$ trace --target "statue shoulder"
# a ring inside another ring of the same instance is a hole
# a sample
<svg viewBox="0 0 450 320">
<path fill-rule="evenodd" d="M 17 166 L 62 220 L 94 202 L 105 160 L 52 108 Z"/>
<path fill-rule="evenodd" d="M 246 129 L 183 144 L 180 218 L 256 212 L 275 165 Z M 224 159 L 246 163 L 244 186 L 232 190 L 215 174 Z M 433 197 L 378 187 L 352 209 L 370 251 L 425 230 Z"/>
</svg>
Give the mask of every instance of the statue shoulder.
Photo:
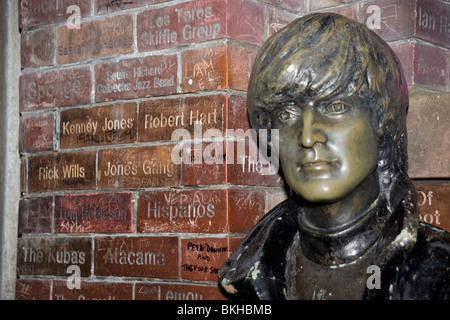
<svg viewBox="0 0 450 320">
<path fill-rule="evenodd" d="M 405 257 L 396 277 L 396 281 L 399 289 L 395 298 L 402 299 L 419 299 L 423 300 L 428 299 L 450 299 L 450 232 L 428 224 L 420 222 L 417 237 L 417 242 Z"/>
<path fill-rule="evenodd" d="M 283 291 L 286 254 L 298 229 L 297 214 L 299 207 L 297 203 L 291 199 L 287 199 L 267 213 L 254 227 L 222 267 L 219 273 L 219 284 L 224 291 L 229 295 L 233 295 L 240 298 L 269 299 L 282 299 Z"/>
</svg>

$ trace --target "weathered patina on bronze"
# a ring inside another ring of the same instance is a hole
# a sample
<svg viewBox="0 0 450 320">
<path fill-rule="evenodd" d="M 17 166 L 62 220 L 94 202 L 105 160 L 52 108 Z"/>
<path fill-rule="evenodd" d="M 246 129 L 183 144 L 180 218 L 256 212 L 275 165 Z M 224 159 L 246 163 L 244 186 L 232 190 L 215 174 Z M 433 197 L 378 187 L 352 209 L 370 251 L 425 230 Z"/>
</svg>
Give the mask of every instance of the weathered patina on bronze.
<svg viewBox="0 0 450 320">
<path fill-rule="evenodd" d="M 407 172 L 406 133 L 406 113 L 408 106 L 408 89 L 399 61 L 388 45 L 364 25 L 336 14 L 317 13 L 299 18 L 270 38 L 262 47 L 255 61 L 248 89 L 248 106 L 251 124 L 255 128 L 279 129 L 279 154 L 283 174 L 294 195 L 270 211 L 252 230 L 222 268 L 219 275 L 219 283 L 224 292 L 231 297 L 248 299 L 450 299 L 450 233 L 427 224 L 418 222 L 416 192 Z"/>
</svg>

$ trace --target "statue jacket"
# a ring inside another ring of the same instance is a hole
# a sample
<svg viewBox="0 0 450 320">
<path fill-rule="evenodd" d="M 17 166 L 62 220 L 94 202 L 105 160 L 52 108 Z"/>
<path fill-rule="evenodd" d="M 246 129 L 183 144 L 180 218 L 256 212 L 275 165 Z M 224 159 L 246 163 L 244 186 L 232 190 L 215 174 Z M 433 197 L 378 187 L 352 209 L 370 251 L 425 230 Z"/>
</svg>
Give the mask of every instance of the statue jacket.
<svg viewBox="0 0 450 320">
<path fill-rule="evenodd" d="M 416 299 L 422 300 L 431 299 L 450 299 L 450 233 L 426 223 L 418 222 L 417 218 L 401 212 L 400 223 L 395 234 L 389 236 L 380 249 L 379 258 L 376 263 L 381 269 L 381 287 L 370 289 L 366 287 L 362 299 L 399 299 L 403 300 Z M 289 299 L 289 282 L 286 278 L 286 267 L 288 263 L 288 251 L 295 237 L 301 237 L 299 230 L 299 222 L 294 212 L 301 210 L 295 200 L 287 199 L 264 216 L 247 236 L 236 250 L 222 267 L 219 274 L 219 285 L 229 298 L 244 299 L 279 300 Z"/>
</svg>

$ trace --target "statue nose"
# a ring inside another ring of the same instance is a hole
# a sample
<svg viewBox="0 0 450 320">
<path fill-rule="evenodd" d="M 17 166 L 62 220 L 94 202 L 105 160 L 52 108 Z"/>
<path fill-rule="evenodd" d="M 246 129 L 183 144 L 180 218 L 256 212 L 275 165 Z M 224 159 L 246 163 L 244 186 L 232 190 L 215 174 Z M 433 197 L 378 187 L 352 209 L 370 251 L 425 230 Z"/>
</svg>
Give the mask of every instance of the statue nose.
<svg viewBox="0 0 450 320">
<path fill-rule="evenodd" d="M 303 126 L 301 131 L 301 135 L 299 138 L 299 145 L 305 148 L 312 148 L 317 142 L 324 143 L 325 141 L 325 137 L 316 127 L 315 119 L 314 114 L 314 110 L 311 108 L 305 108 L 303 112 Z"/>
</svg>

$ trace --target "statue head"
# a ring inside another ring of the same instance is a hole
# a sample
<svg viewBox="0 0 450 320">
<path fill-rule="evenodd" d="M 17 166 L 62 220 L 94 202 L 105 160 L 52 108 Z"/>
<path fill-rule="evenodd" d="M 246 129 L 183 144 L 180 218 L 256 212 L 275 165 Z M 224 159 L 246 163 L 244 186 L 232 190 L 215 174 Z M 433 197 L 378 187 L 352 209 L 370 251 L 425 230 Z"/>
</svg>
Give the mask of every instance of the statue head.
<svg viewBox="0 0 450 320">
<path fill-rule="evenodd" d="M 267 40 L 256 57 L 248 88 L 248 106 L 251 125 L 255 128 L 279 129 L 279 156 L 284 175 L 292 190 L 311 203 L 332 203 L 343 199 L 357 190 L 369 176 L 376 175 L 378 190 L 388 194 L 391 189 L 391 183 L 395 176 L 406 172 L 406 112 L 408 105 L 408 90 L 399 61 L 389 46 L 379 37 L 364 25 L 340 15 L 327 13 L 316 13 L 299 18 Z"/>
</svg>

